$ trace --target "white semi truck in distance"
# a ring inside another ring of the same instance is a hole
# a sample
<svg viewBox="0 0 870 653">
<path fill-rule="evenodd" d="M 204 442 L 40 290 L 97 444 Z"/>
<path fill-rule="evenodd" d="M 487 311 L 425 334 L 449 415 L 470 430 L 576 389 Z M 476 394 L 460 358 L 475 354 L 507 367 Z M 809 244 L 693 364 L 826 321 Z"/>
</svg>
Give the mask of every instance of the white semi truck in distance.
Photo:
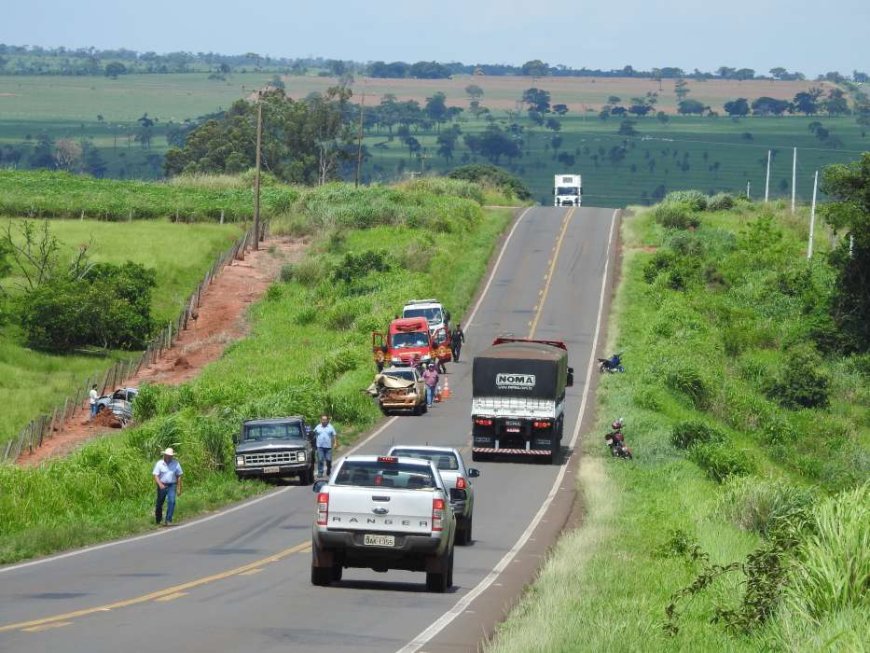
<svg viewBox="0 0 870 653">
<path fill-rule="evenodd" d="M 581 206 L 583 192 L 581 175 L 567 174 L 557 174 L 554 180 L 554 206 Z"/>
</svg>

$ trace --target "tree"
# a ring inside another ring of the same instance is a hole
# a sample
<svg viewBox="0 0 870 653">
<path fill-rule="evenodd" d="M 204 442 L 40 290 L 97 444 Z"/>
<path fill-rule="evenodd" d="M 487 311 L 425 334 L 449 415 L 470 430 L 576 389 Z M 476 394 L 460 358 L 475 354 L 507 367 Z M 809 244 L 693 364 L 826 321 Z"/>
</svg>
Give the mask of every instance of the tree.
<svg viewBox="0 0 870 653">
<path fill-rule="evenodd" d="M 688 87 L 688 83 L 683 79 L 681 78 L 675 81 L 675 93 L 679 101 L 684 100 L 690 92 L 690 90 Z"/>
<path fill-rule="evenodd" d="M 448 165 L 452 160 L 455 146 L 461 131 L 458 125 L 454 125 L 450 128 L 445 130 L 439 134 L 436 140 L 437 146 L 437 154 L 443 157 L 445 161 Z"/>
<path fill-rule="evenodd" d="M 479 100 L 484 96 L 484 91 L 479 85 L 475 84 L 470 84 L 465 87 L 465 92 L 471 100 Z"/>
<path fill-rule="evenodd" d="M 824 106 L 827 113 L 832 116 L 849 114 L 849 110 L 848 103 L 843 91 L 837 87 L 829 91 L 828 97 L 824 102 Z"/>
<path fill-rule="evenodd" d="M 518 142 L 496 125 L 489 125 L 480 137 L 480 153 L 487 158 L 494 164 L 498 165 L 499 161 L 502 156 L 512 159 L 521 155 L 521 150 Z"/>
<path fill-rule="evenodd" d="M 332 87 L 324 94 L 316 93 L 299 102 L 289 98 L 279 89 L 264 92 L 260 99 L 263 111 L 262 167 L 280 179 L 292 183 L 313 184 L 337 178 L 340 163 L 352 159 L 356 151 L 352 146 L 355 126 L 348 105 L 351 92 L 348 88 Z M 167 174 L 218 172 L 238 173 L 254 166 L 256 149 L 257 104 L 246 100 L 237 100 L 227 112 L 205 122 L 189 133 L 182 148 L 170 148 L 166 155 L 164 167 Z"/>
<path fill-rule="evenodd" d="M 440 128 L 440 124 L 446 120 L 448 110 L 446 104 L 446 95 L 442 92 L 437 92 L 431 97 L 427 98 L 425 107 L 425 111 L 429 118 Z"/>
<path fill-rule="evenodd" d="M 42 132 L 39 136 L 30 157 L 30 166 L 33 168 L 38 168 L 55 169 L 55 164 L 54 151 L 55 145 L 54 141 L 47 132 Z"/>
<path fill-rule="evenodd" d="M 631 119 L 625 118 L 621 123 L 618 132 L 619 135 L 630 136 L 635 136 L 639 132 L 635 129 L 636 121 Z"/>
<path fill-rule="evenodd" d="M 83 149 L 80 143 L 68 138 L 57 141 L 55 152 L 55 162 L 56 168 L 60 170 L 73 171 L 78 170 L 82 162 Z"/>
<path fill-rule="evenodd" d="M 788 101 L 764 96 L 756 99 L 751 104 L 752 113 L 755 115 L 781 115 L 791 108 L 791 103 Z"/>
<path fill-rule="evenodd" d="M 750 111 L 749 101 L 745 98 L 739 98 L 735 100 L 727 102 L 723 105 L 724 110 L 729 116 L 736 117 L 740 117 L 748 115 Z"/>
<path fill-rule="evenodd" d="M 870 153 L 865 152 L 859 161 L 848 164 L 832 165 L 825 169 L 822 176 L 821 190 L 834 201 L 821 206 L 820 214 L 842 236 L 839 246 L 830 254 L 830 262 L 836 268 L 838 277 L 832 307 L 832 317 L 845 336 L 844 348 L 865 352 L 870 350 L 870 284 Z"/>
<path fill-rule="evenodd" d="M 140 143 L 143 148 L 150 148 L 155 122 L 153 119 L 149 118 L 147 112 L 137 120 L 139 127 L 135 136 L 135 140 Z"/>
<path fill-rule="evenodd" d="M 120 75 L 127 74 L 127 69 L 125 65 L 119 62 L 109 62 L 105 67 L 105 76 L 115 80 Z"/>
<path fill-rule="evenodd" d="M 697 100 L 686 99 L 679 102 L 678 105 L 678 113 L 685 115 L 701 115 L 710 109 L 709 107 Z"/>
<path fill-rule="evenodd" d="M 521 74 L 525 76 L 538 77 L 546 76 L 549 72 L 549 65 L 539 60 L 530 60 L 523 64 L 521 68 Z"/>
<path fill-rule="evenodd" d="M 522 97 L 522 102 L 526 104 L 529 111 L 536 111 L 540 113 L 548 113 L 550 109 L 550 92 L 533 87 L 524 91 Z"/>
<path fill-rule="evenodd" d="M 807 115 L 815 115 L 818 111 L 818 100 L 823 93 L 822 89 L 817 87 L 813 87 L 806 91 L 799 92 L 794 96 L 793 103 L 796 110 Z"/>
<path fill-rule="evenodd" d="M 563 116 L 568 113 L 569 109 L 566 104 L 560 103 L 552 105 L 552 111 L 558 115 Z"/>
<path fill-rule="evenodd" d="M 769 70 L 772 77 L 777 80 L 782 80 L 787 74 L 787 70 L 782 67 L 776 67 Z"/>
</svg>

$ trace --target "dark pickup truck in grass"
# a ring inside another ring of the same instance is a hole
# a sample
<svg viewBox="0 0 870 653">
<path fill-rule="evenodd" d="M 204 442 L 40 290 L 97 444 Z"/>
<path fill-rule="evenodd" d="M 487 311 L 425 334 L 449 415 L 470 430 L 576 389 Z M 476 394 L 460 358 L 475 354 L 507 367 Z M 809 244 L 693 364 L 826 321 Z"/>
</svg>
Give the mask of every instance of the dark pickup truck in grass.
<svg viewBox="0 0 870 653">
<path fill-rule="evenodd" d="M 302 416 L 248 420 L 243 422 L 241 430 L 235 440 L 235 471 L 238 478 L 281 479 L 296 476 L 302 485 L 309 485 L 314 482 L 315 468 L 315 456 L 312 433 Z"/>
</svg>

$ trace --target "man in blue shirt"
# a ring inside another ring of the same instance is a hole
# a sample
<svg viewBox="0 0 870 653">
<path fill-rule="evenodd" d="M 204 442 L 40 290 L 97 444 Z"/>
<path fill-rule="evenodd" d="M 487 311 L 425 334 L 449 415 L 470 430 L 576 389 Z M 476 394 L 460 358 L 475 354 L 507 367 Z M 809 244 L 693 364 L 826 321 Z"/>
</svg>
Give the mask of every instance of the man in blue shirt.
<svg viewBox="0 0 870 653">
<path fill-rule="evenodd" d="M 320 422 L 313 430 L 315 434 L 315 444 L 317 449 L 318 467 L 318 475 L 323 477 L 324 467 L 325 463 L 327 477 L 331 474 L 332 460 L 332 451 L 335 446 L 336 438 L 336 430 L 330 423 L 330 419 L 328 415 L 321 415 Z"/>
<path fill-rule="evenodd" d="M 183 471 L 178 461 L 174 459 L 175 451 L 170 447 L 162 452 L 163 458 L 157 461 L 152 472 L 157 486 L 157 495 L 155 511 L 156 524 L 160 526 L 163 515 L 163 504 L 167 503 L 165 526 L 171 526 L 176 502 L 176 495 L 181 495 Z"/>
</svg>

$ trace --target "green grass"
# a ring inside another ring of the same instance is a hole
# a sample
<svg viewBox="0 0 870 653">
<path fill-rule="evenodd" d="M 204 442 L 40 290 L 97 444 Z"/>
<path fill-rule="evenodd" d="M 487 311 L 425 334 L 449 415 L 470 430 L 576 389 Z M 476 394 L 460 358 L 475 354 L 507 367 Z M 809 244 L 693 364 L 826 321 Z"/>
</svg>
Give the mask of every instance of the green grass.
<svg viewBox="0 0 870 653">
<path fill-rule="evenodd" d="M 0 464 L 0 514 L 5 522 L 0 538 L 0 562 L 8 562 L 149 528 L 153 489 L 147 473 L 162 448 L 173 445 L 186 469 L 186 498 L 178 506 L 182 520 L 216 504 L 261 491 L 261 483 L 238 483 L 232 473 L 231 438 L 244 418 L 300 413 L 311 418 L 325 410 L 333 414 L 341 445 L 347 444 L 381 416 L 374 403 L 361 390 L 369 384 L 374 370 L 370 349 L 370 331 L 387 323 L 408 296 L 441 296 L 458 316 L 469 304 L 499 235 L 511 218 L 510 210 L 483 211 L 477 201 L 461 197 L 473 189 L 465 183 L 426 182 L 393 189 L 354 189 L 349 186 L 320 187 L 306 192 L 293 212 L 273 225 L 276 231 L 319 232 L 308 263 L 295 265 L 252 309 L 252 335 L 229 346 L 222 359 L 207 367 L 198 379 L 178 387 L 144 386 L 135 406 L 142 425 L 83 446 L 73 457 L 28 470 Z M 348 252 L 360 253 L 370 249 L 387 250 L 392 270 L 383 274 L 362 274 L 349 283 L 333 281 L 333 272 Z M 384 210 L 382 224 L 371 224 L 366 195 Z M 424 250 L 430 254 L 424 261 L 419 255 Z M 42 538 L 49 530 L 57 535 Z"/>
<path fill-rule="evenodd" d="M 492 651 L 664 651 L 861 650 L 861 632 L 867 632 L 867 485 L 868 399 L 866 377 L 856 377 L 848 360 L 827 360 L 823 365 L 832 378 L 831 405 L 826 409 L 785 410 L 765 394 L 763 379 L 775 377 L 784 364 L 788 345 L 806 340 L 813 310 L 805 310 L 809 295 L 793 294 L 782 282 L 794 270 L 814 269 L 818 292 L 827 292 L 832 278 L 801 261 L 805 228 L 796 223 L 783 206 L 755 206 L 742 206 L 728 213 L 700 214 L 701 226 L 691 234 L 664 230 L 645 212 L 623 222 L 624 257 L 622 279 L 611 317 L 609 350 L 623 350 L 626 373 L 602 376 L 598 391 L 597 426 L 584 443 L 578 485 L 587 516 L 580 527 L 561 539 L 535 585 L 531 587 L 486 649 Z M 739 570 L 719 578 L 705 590 L 676 602 L 675 635 L 666 632 L 666 609 L 676 594 L 697 580 L 707 561 L 691 554 L 702 551 L 713 566 L 743 561 L 749 553 L 769 545 L 790 520 L 801 544 L 784 554 L 788 584 L 777 592 L 768 621 L 752 621 L 745 631 L 711 621 L 718 610 L 739 610 L 749 577 Z M 712 463 L 671 445 L 674 426 L 689 419 L 713 425 L 725 440 L 725 452 L 741 452 L 750 466 L 748 475 L 717 482 L 692 460 Z M 653 278 L 643 273 L 655 252 L 693 242 L 704 251 L 705 274 L 680 290 L 671 289 L 665 272 Z M 626 417 L 626 438 L 636 457 L 631 462 L 609 458 L 601 437 L 616 416 Z M 745 331 L 738 347 L 722 345 L 732 319 Z M 775 215 L 774 229 L 766 232 L 764 215 Z"/>
<path fill-rule="evenodd" d="M 233 186 L 217 176 L 218 183 L 199 177 L 177 177 L 170 183 L 155 183 L 101 179 L 66 173 L 35 171 L 0 170 L 0 214 L 16 216 L 77 219 L 90 218 L 111 221 L 128 221 L 142 219 L 167 218 L 183 222 L 206 221 L 242 221 L 252 218 L 254 201 L 252 183 L 248 177 L 239 177 Z M 267 183 L 261 190 L 261 205 L 264 218 L 288 210 L 299 194 L 294 188 Z"/>
<path fill-rule="evenodd" d="M 174 224 L 164 221 L 110 223 L 90 220 L 76 221 L 55 220 L 50 223 L 51 231 L 57 238 L 64 252 L 70 254 L 82 244 L 90 244 L 91 260 L 118 264 L 131 260 L 156 269 L 157 286 L 153 291 L 152 312 L 159 325 L 175 318 L 190 295 L 218 255 L 228 248 L 239 235 L 238 225 L 194 224 Z M 82 386 L 88 377 L 109 368 L 118 359 L 129 358 L 131 354 L 123 352 L 108 352 L 104 355 L 57 355 L 38 352 L 24 347 L 22 335 L 13 321 L 0 328 L 0 393 L 4 406 L 0 419 L 0 447 L 15 436 L 29 421 L 61 404 L 74 388 Z M 17 294 L 19 281 L 14 275 L 3 282 L 12 297 Z M 6 218 L 0 224 L 5 229 Z"/>
</svg>

